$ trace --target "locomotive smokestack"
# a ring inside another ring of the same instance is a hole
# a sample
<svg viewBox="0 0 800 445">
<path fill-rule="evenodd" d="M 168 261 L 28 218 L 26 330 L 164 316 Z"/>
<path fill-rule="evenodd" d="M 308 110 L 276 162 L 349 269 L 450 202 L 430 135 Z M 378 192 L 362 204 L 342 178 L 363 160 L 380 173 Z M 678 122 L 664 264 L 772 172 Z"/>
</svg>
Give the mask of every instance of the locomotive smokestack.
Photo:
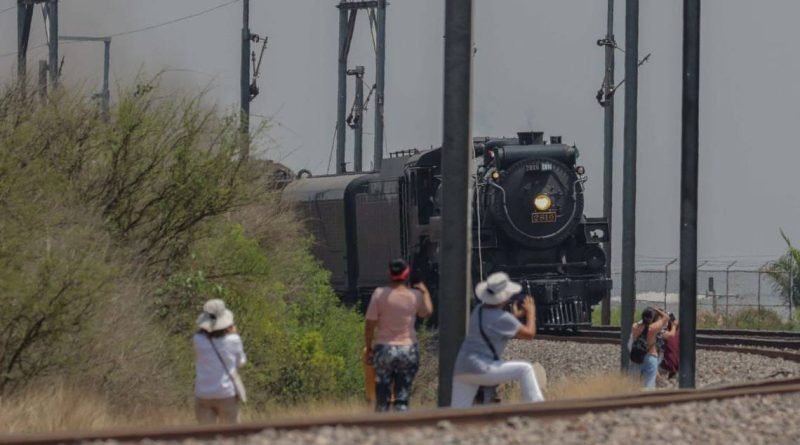
<svg viewBox="0 0 800 445">
<path fill-rule="evenodd" d="M 542 145 L 544 142 L 544 132 L 518 132 L 519 145 Z"/>
</svg>

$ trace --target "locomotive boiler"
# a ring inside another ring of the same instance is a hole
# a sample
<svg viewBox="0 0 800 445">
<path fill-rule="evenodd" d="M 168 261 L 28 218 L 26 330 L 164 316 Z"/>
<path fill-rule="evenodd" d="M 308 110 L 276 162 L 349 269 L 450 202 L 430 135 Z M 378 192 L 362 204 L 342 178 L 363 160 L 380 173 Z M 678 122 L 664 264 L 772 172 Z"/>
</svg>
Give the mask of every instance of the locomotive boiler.
<svg viewBox="0 0 800 445">
<path fill-rule="evenodd" d="M 591 325 L 591 309 L 611 290 L 604 247 L 609 240 L 608 222 L 602 218 L 588 218 L 583 214 L 586 177 L 584 168 L 576 163 L 579 154 L 576 147 L 563 144 L 559 137 L 552 137 L 548 143 L 541 132 L 522 132 L 515 138 L 479 138 L 474 140 L 472 236 L 472 275 L 474 283 L 496 271 L 505 271 L 536 299 L 538 324 L 541 328 L 562 329 Z M 331 284 L 347 303 L 364 305 L 374 287 L 386 284 L 385 265 L 393 257 L 404 257 L 411 262 L 415 276 L 425 280 L 435 299 L 437 294 L 442 223 L 441 148 L 422 151 L 413 150 L 393 153 L 382 162 L 382 171 L 304 178 L 293 181 L 283 191 L 284 199 L 295 203 L 306 220 L 315 239 L 313 252 L 331 273 Z"/>
</svg>

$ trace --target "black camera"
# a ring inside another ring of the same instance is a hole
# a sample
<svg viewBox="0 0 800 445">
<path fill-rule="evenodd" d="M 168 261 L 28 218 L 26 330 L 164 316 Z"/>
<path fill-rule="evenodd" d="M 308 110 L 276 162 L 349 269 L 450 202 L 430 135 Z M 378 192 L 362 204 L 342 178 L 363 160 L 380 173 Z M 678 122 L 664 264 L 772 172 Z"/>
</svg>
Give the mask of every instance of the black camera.
<svg viewBox="0 0 800 445">
<path fill-rule="evenodd" d="M 524 291 L 513 296 L 508 300 L 503 308 L 504 310 L 513 314 L 515 309 L 520 310 L 523 306 L 524 301 L 527 295 Z M 525 314 L 520 317 L 521 322 L 525 323 L 526 318 Z"/>
</svg>

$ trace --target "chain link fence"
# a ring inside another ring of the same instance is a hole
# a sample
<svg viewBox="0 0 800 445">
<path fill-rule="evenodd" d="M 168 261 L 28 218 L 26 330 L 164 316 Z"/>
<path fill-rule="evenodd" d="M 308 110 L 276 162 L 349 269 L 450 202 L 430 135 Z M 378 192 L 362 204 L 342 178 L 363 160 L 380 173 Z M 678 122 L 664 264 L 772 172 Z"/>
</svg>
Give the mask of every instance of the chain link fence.
<svg viewBox="0 0 800 445">
<path fill-rule="evenodd" d="M 758 265 L 733 263 L 719 264 L 701 261 L 698 268 L 697 281 L 697 293 L 698 313 L 706 312 L 728 316 L 742 309 L 767 309 L 775 312 L 786 321 L 792 320 L 794 316 L 793 293 L 797 285 L 781 286 L 777 282 L 792 283 L 797 271 L 790 272 L 773 267 L 772 261 Z M 635 287 L 637 296 L 636 307 L 637 313 L 648 306 L 658 306 L 677 314 L 679 306 L 679 268 L 676 261 L 667 260 L 659 267 L 652 263 L 638 264 L 635 276 Z M 612 305 L 616 306 L 620 304 L 621 284 L 621 271 L 613 271 Z M 784 294 L 784 288 L 789 295 Z"/>
</svg>

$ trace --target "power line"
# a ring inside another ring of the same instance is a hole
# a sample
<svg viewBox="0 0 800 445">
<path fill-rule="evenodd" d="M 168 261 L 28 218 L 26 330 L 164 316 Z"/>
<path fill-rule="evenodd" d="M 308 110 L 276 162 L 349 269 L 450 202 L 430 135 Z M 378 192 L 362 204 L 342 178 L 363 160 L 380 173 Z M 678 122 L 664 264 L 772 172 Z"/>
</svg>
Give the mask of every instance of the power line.
<svg viewBox="0 0 800 445">
<path fill-rule="evenodd" d="M 145 27 L 122 32 L 108 35 L 104 37 L 118 37 L 125 36 L 158 28 L 174 24 L 183 21 L 198 17 L 231 5 L 240 1 L 241 0 L 231 0 L 229 1 L 214 7 L 210 8 L 185 16 L 174 19 L 164 22 L 147 26 Z M 16 55 L 19 54 L 15 51 L 3 54 L 0 54 L 0 58 Z M 47 46 L 46 44 L 29 48 L 31 49 L 35 49 Z M 7 11 L 16 7 L 15 5 L 13 7 L 0 11 L 0 13 Z"/>
<path fill-rule="evenodd" d="M 211 8 L 189 15 L 178 18 L 168 21 L 148 26 L 141 28 L 113 34 L 112 34 L 107 37 L 119 37 L 150 30 L 169 25 L 190 19 L 224 8 L 240 1 L 241 0 L 232 0 Z"/>
</svg>

